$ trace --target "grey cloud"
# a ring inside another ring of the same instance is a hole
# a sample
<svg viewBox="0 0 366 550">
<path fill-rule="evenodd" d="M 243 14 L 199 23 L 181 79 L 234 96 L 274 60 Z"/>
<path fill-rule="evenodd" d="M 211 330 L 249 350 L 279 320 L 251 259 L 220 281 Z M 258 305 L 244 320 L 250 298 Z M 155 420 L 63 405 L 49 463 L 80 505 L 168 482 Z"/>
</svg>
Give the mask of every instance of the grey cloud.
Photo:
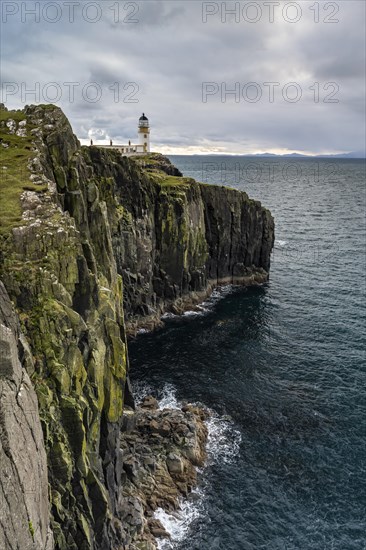
<svg viewBox="0 0 366 550">
<path fill-rule="evenodd" d="M 302 3 L 304 15 L 302 20 L 292 25 L 280 20 L 270 24 L 264 21 L 254 24 L 221 23 L 220 17 L 211 18 L 206 25 L 202 21 L 202 3 L 177 1 L 139 1 L 138 24 L 113 23 L 113 12 L 107 10 L 114 2 L 103 1 L 103 17 L 96 25 L 80 20 L 77 12 L 75 23 L 71 24 L 65 19 L 56 24 L 25 24 L 13 21 L 3 25 L 4 62 L 3 75 L 7 81 L 24 82 L 31 88 L 34 83 L 78 81 L 81 87 L 89 82 L 98 82 L 104 91 L 98 103 L 87 102 L 79 92 L 72 104 L 64 93 L 59 103 L 69 117 L 77 135 L 85 140 L 92 128 L 104 135 L 125 141 L 136 136 L 137 119 L 144 110 L 152 122 L 152 143 L 174 147 L 202 146 L 206 149 L 223 147 L 229 152 L 245 152 L 283 149 L 319 152 L 364 150 L 364 80 L 365 6 L 363 2 L 342 2 L 337 24 L 314 24 L 307 4 Z M 257 103 L 248 103 L 241 95 L 239 104 L 230 95 L 223 103 L 219 93 L 202 104 L 202 82 L 226 83 L 229 90 L 238 82 L 243 86 L 250 81 L 259 83 L 264 97 Z M 289 81 L 297 81 L 303 90 L 301 102 L 294 104 L 283 100 L 281 88 Z M 324 103 L 325 94 L 324 85 L 331 80 L 339 85 L 338 104 Z M 138 84 L 137 103 L 128 103 L 122 87 L 127 81 Z M 263 82 L 280 82 L 273 104 L 268 102 L 268 91 Z M 118 81 L 122 92 L 118 104 L 108 87 Z M 319 81 L 320 103 L 314 103 L 314 92 L 308 88 Z M 21 107 L 20 97 L 9 98 L 9 107 Z"/>
</svg>

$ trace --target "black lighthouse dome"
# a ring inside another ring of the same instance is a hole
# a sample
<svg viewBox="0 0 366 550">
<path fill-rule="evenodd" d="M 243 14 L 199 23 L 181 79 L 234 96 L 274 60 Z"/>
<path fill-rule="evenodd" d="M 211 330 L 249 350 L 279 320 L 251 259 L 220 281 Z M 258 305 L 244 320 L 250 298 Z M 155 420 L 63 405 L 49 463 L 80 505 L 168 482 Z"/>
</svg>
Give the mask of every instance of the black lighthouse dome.
<svg viewBox="0 0 366 550">
<path fill-rule="evenodd" d="M 148 119 L 145 115 L 145 113 L 143 113 L 141 117 L 139 119 L 139 127 L 149 127 L 149 123 Z"/>
</svg>

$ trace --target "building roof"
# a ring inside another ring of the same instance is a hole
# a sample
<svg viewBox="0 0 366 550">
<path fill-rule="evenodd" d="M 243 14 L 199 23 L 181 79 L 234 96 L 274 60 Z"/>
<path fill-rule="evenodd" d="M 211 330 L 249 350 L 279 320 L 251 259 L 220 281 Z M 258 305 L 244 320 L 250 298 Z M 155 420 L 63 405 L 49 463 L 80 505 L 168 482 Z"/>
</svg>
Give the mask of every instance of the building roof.
<svg viewBox="0 0 366 550">
<path fill-rule="evenodd" d="M 140 120 L 146 121 L 144 120 L 148 121 L 148 119 L 145 115 L 144 113 L 143 113 L 139 120 L 142 121 Z"/>
</svg>

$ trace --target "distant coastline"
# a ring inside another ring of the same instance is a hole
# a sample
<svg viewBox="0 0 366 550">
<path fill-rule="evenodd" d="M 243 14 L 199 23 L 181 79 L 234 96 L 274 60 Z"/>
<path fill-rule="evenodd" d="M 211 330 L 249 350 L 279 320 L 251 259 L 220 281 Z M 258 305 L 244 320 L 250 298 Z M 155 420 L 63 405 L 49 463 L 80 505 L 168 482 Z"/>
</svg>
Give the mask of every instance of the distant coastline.
<svg viewBox="0 0 366 550">
<path fill-rule="evenodd" d="M 263 153 L 253 154 L 249 154 L 214 152 L 216 153 L 205 153 L 183 154 L 176 154 L 172 153 L 168 155 L 169 157 L 180 156 L 210 156 L 214 157 L 219 156 L 226 157 L 240 157 L 263 158 L 283 158 L 316 159 L 355 159 L 366 160 L 366 153 L 359 152 L 355 152 L 335 154 L 313 155 L 308 155 L 297 153 L 283 154 Z"/>
</svg>

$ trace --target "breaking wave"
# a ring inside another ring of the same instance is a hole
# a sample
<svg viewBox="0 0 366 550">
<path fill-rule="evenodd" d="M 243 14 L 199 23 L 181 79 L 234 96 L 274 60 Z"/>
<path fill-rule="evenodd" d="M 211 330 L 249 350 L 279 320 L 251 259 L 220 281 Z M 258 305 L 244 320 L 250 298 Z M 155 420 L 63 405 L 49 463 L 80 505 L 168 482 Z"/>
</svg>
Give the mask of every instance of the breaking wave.
<svg viewBox="0 0 366 550">
<path fill-rule="evenodd" d="M 205 507 L 206 493 L 209 489 L 207 475 L 209 468 L 216 463 L 229 463 L 235 460 L 240 451 L 241 435 L 230 416 L 221 416 L 212 409 L 208 409 L 210 416 L 207 422 L 208 433 L 207 454 L 207 464 L 200 470 L 201 480 L 199 486 L 192 491 L 188 498 L 182 498 L 177 512 L 169 513 L 160 508 L 155 511 L 154 517 L 160 520 L 165 529 L 170 535 L 171 539 L 158 539 L 158 550 L 174 550 L 181 542 L 185 540 L 195 524 L 204 522 L 207 512 Z M 176 396 L 176 390 L 172 384 L 166 384 L 160 389 L 153 388 L 144 382 L 136 382 L 134 386 L 134 394 L 137 403 L 141 402 L 147 395 L 153 395 L 158 399 L 159 409 L 178 409 L 181 405 Z M 194 403 L 202 407 L 202 403 Z"/>
</svg>

